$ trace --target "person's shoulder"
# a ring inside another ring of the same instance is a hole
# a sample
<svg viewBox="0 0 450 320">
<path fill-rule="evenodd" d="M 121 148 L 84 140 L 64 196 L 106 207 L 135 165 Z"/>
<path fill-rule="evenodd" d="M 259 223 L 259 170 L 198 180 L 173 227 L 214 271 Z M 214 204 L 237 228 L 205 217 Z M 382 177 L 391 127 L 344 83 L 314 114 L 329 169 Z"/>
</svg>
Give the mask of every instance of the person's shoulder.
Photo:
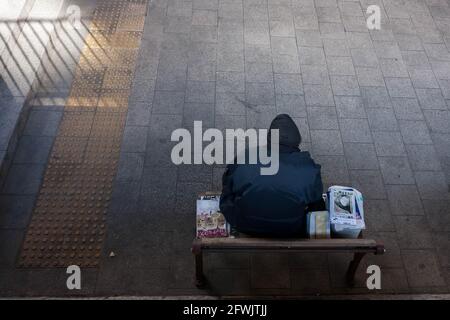
<svg viewBox="0 0 450 320">
<path fill-rule="evenodd" d="M 318 164 L 317 164 L 311 156 L 310 152 L 308 151 L 299 151 L 301 152 L 297 152 L 296 155 L 295 155 L 298 160 L 299 164 L 300 164 L 303 166 L 309 166 L 313 168 L 319 169 L 322 167 Z"/>
</svg>

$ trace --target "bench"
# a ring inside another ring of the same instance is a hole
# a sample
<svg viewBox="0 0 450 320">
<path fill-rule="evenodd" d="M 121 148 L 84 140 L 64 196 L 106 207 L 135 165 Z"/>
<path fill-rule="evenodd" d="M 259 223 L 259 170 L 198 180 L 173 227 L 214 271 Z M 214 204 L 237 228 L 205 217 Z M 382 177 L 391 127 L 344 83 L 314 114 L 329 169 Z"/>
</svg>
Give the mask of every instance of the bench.
<svg viewBox="0 0 450 320">
<path fill-rule="evenodd" d="M 192 247 L 192 252 L 195 258 L 196 276 L 196 287 L 203 288 L 206 284 L 206 279 L 203 272 L 203 255 L 204 251 L 213 252 L 311 252 L 315 253 L 319 252 L 326 253 L 349 252 L 354 254 L 353 260 L 350 263 L 346 273 L 346 279 L 349 286 L 353 286 L 355 274 L 362 259 L 368 253 L 372 253 L 377 255 L 385 253 L 385 249 L 383 244 L 374 240 L 367 239 L 363 239 L 361 234 L 360 238 L 356 239 L 270 239 L 246 237 L 212 238 L 194 239 Z"/>
</svg>

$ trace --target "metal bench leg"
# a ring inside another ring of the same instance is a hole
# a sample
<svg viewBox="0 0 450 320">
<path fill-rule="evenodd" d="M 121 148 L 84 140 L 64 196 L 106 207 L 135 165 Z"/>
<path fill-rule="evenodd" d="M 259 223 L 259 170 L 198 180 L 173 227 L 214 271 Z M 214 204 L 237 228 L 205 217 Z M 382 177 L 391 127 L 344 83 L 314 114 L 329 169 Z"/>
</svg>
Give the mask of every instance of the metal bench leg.
<svg viewBox="0 0 450 320">
<path fill-rule="evenodd" d="M 196 274 L 195 284 L 197 288 L 201 288 L 205 287 L 206 283 L 206 279 L 203 272 L 203 255 L 201 251 L 199 252 L 194 253 L 195 258 L 195 262 Z"/>
<path fill-rule="evenodd" d="M 355 253 L 354 256 L 353 260 L 350 262 L 346 275 L 346 280 L 348 285 L 352 287 L 354 286 L 355 282 L 355 275 L 359 265 L 362 259 L 365 255 L 367 253 Z"/>
</svg>

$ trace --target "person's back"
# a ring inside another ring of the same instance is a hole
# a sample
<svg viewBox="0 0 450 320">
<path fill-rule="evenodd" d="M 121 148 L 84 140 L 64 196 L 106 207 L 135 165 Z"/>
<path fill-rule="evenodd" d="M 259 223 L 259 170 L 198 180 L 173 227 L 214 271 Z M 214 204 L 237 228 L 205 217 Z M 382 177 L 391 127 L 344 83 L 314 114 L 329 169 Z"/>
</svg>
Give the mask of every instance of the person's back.
<svg viewBox="0 0 450 320">
<path fill-rule="evenodd" d="M 260 175 L 261 164 L 233 164 L 228 166 L 223 178 L 223 188 L 220 207 L 228 222 L 240 232 L 254 235 L 283 237 L 298 236 L 302 235 L 305 225 L 305 209 L 308 205 L 320 203 L 322 199 L 323 188 L 320 173 L 320 167 L 311 158 L 309 152 L 301 152 L 298 147 L 301 141 L 301 137 L 297 127 L 291 118 L 287 115 L 279 115 L 273 121 L 270 129 L 279 129 L 280 140 L 279 168 L 278 173 L 274 175 Z"/>
</svg>

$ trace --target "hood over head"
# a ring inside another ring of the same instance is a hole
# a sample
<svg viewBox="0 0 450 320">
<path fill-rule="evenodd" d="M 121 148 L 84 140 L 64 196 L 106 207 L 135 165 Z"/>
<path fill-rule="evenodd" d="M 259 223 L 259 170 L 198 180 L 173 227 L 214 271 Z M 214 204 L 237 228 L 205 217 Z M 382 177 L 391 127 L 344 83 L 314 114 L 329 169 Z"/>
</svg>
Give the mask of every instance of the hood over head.
<svg viewBox="0 0 450 320">
<path fill-rule="evenodd" d="M 293 120 L 289 115 L 285 114 L 281 114 L 277 116 L 272 122 L 269 130 L 268 139 L 270 142 L 271 138 L 270 130 L 275 129 L 279 129 L 279 136 L 280 142 L 279 140 L 280 147 L 298 148 L 302 140 L 301 135 L 297 126 Z"/>
</svg>

